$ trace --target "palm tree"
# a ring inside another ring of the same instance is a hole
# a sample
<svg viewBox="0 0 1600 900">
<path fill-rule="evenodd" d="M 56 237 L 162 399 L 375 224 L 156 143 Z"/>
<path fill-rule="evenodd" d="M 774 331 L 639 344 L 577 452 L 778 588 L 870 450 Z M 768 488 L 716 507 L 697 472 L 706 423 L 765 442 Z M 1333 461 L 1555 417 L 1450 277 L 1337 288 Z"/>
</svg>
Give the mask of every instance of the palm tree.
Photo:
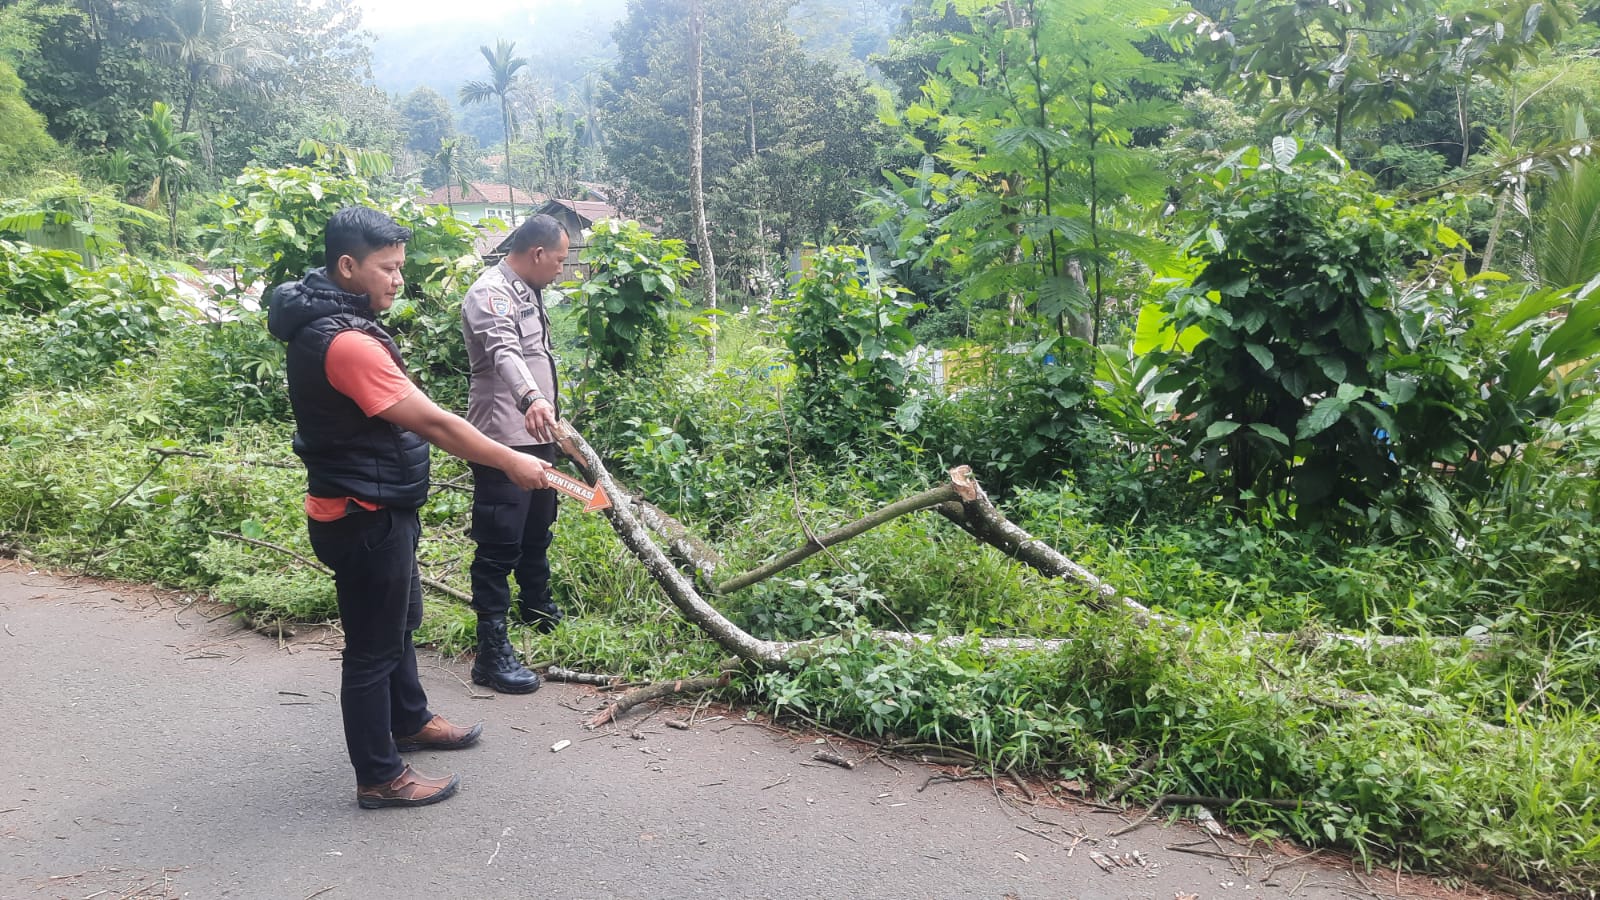
<svg viewBox="0 0 1600 900">
<path fill-rule="evenodd" d="M 578 110 L 577 114 L 580 143 L 585 149 L 597 154 L 605 149 L 606 140 L 599 113 L 600 102 L 598 98 L 596 86 L 598 79 L 596 73 L 592 72 L 585 76 L 581 92 L 577 95 Z"/>
<path fill-rule="evenodd" d="M 1536 221 L 1531 250 L 1534 271 L 1539 281 L 1547 287 L 1560 288 L 1586 284 L 1600 274 L 1600 169 L 1579 153 L 1574 153 L 1564 162 L 1546 188 L 1543 201 L 1533 215 Z M 1582 109 L 1572 109 L 1567 113 L 1566 138 L 1574 148 L 1587 146 L 1590 135 Z"/>
<path fill-rule="evenodd" d="M 431 157 L 431 161 L 443 180 L 446 193 L 447 204 L 453 216 L 454 210 L 450 189 L 453 183 L 466 190 L 467 186 L 466 177 L 462 169 L 460 138 L 441 138 L 438 151 Z"/>
<path fill-rule="evenodd" d="M 155 172 L 146 200 L 152 209 L 159 200 L 165 200 L 169 222 L 169 236 L 171 247 L 176 248 L 176 218 L 180 186 L 189 169 L 191 147 L 198 139 L 198 135 L 183 130 L 175 124 L 171 109 L 164 103 L 155 101 L 149 114 L 141 117 L 141 127 L 138 133 L 138 143 L 147 154 Z"/>
<path fill-rule="evenodd" d="M 179 65 L 183 72 L 184 106 L 178 130 L 188 130 L 196 98 L 202 85 L 224 88 L 238 82 L 250 83 L 246 76 L 283 59 L 268 47 L 266 35 L 251 26 L 239 24 L 229 10 L 216 0 L 178 0 L 166 17 L 169 35 L 154 44 L 156 54 Z"/>
<path fill-rule="evenodd" d="M 501 108 L 504 133 L 506 183 L 508 190 L 507 200 L 511 210 L 511 224 L 516 224 L 511 151 L 511 139 L 514 126 L 509 96 L 519 70 L 530 64 L 526 58 L 513 56 L 515 43 L 501 38 L 493 51 L 486 45 L 479 47 L 489 66 L 491 74 L 490 81 L 471 81 L 461 87 L 459 94 L 462 105 L 474 105 L 498 98 Z"/>
</svg>

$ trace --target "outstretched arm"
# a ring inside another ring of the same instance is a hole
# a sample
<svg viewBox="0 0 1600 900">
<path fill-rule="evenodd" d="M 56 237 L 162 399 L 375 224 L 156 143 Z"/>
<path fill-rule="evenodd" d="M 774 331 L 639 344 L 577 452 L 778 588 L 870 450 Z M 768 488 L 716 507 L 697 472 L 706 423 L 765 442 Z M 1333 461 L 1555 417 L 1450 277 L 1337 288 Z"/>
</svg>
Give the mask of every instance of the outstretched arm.
<svg viewBox="0 0 1600 900">
<path fill-rule="evenodd" d="M 378 414 L 380 418 L 413 432 L 432 444 L 461 459 L 500 469 L 518 486 L 527 489 L 548 489 L 545 471 L 551 466 L 540 459 L 513 450 L 485 436 L 460 417 L 439 407 L 420 391 L 416 391 Z"/>
</svg>

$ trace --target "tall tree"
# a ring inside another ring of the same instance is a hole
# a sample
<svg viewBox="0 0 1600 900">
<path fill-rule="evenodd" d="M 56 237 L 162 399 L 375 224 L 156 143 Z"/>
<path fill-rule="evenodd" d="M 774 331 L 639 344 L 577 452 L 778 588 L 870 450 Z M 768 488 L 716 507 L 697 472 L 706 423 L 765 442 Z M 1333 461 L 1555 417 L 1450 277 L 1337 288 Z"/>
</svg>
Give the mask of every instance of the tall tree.
<svg viewBox="0 0 1600 900">
<path fill-rule="evenodd" d="M 1246 99 L 1268 98 L 1266 114 L 1287 129 L 1304 120 L 1330 130 L 1334 148 L 1341 149 L 1350 127 L 1411 118 L 1428 92 L 1440 84 L 1460 91 L 1476 77 L 1505 78 L 1519 61 L 1554 43 L 1575 17 L 1572 0 L 1513 0 L 1487 8 L 1469 8 L 1427 0 L 1367 0 L 1309 3 L 1298 0 L 1198 0 L 1184 24 L 1200 35 L 1199 48 L 1213 58 L 1216 81 L 1232 90 L 1242 87 Z M 1471 125 L 1463 100 L 1460 119 L 1464 158 Z"/>
<path fill-rule="evenodd" d="M 465 190 L 467 185 L 463 169 L 463 162 L 461 154 L 461 138 L 445 138 L 439 142 L 438 150 L 431 159 L 434 168 L 443 180 L 446 196 L 447 206 L 454 215 L 454 208 L 451 193 L 453 186 Z"/>
<path fill-rule="evenodd" d="M 111 0 L 81 0 L 73 4 L 50 3 L 28 4 L 20 9 L 34 38 L 30 52 L 18 57 L 17 70 L 24 83 L 27 102 L 45 117 L 50 134 L 63 143 L 91 152 L 104 147 L 130 147 L 141 131 L 140 115 L 153 101 L 167 96 L 179 77 L 173 66 L 160 59 L 147 44 L 149 37 L 163 32 L 162 6 L 151 2 L 116 3 Z"/>
<path fill-rule="evenodd" d="M 964 300 L 978 308 L 1010 306 L 1012 322 L 1029 300 L 1042 325 L 1098 343 L 1104 329 L 1113 278 L 1128 260 L 1157 262 L 1167 254 L 1163 244 L 1140 235 L 1136 217 L 1163 199 L 1166 185 L 1153 152 L 1138 139 L 1139 130 L 1169 127 L 1177 112 L 1169 98 L 1182 72 L 1157 52 L 1165 34 L 1166 0 L 1079 0 L 1075 3 L 1022 1 L 975 4 L 966 29 L 948 29 L 938 67 L 900 117 L 907 141 L 930 159 L 926 165 L 901 172 L 915 181 L 898 198 L 916 206 L 926 265 L 946 266 L 959 282 Z"/>
<path fill-rule="evenodd" d="M 191 158 L 191 150 L 198 136 L 178 128 L 170 108 L 165 104 L 158 101 L 152 104 L 150 113 L 141 118 L 142 128 L 139 141 L 155 173 L 148 195 L 150 205 L 164 201 L 169 223 L 169 246 L 177 248 L 176 223 L 179 194 L 183 183 L 188 174 Z"/>
<path fill-rule="evenodd" d="M 511 144 L 514 125 L 510 97 L 518 72 L 529 64 L 527 58 L 514 56 L 515 42 L 500 39 L 492 52 L 487 45 L 479 47 L 490 69 L 490 79 L 486 81 L 470 81 L 460 89 L 460 99 L 464 105 L 474 105 L 496 99 L 500 102 L 504 138 L 506 182 L 512 222 L 516 220 Z"/>
<path fill-rule="evenodd" d="M 724 286 L 739 276 L 748 281 L 761 270 L 766 248 L 797 251 L 804 243 L 826 243 L 834 229 L 854 222 L 859 190 L 878 176 L 886 131 L 878 121 L 876 100 L 866 83 L 806 54 L 786 23 L 792 0 L 751 0 L 739 3 L 704 3 L 702 44 L 702 171 L 707 220 L 718 223 L 711 235 Z M 607 142 L 606 163 L 613 179 L 627 188 L 625 203 L 634 214 L 659 216 L 670 233 L 695 234 L 688 148 L 693 105 L 689 0 L 631 0 L 627 18 L 615 30 L 618 60 L 599 88 Z"/>
<path fill-rule="evenodd" d="M 706 217 L 703 168 L 704 71 L 703 58 L 704 14 L 701 0 L 691 0 L 689 36 L 691 45 L 690 62 L 693 91 L 689 147 L 691 156 L 690 191 L 700 252 L 700 261 L 705 273 L 704 283 L 708 308 L 715 310 L 718 306 L 715 254 Z M 710 361 L 714 366 L 716 359 L 716 332 L 714 326 L 708 339 Z"/>
<path fill-rule="evenodd" d="M 442 141 L 454 134 L 454 119 L 452 110 L 446 98 L 430 87 L 425 85 L 417 88 L 402 101 L 399 108 L 406 130 L 406 145 L 408 149 L 417 153 L 430 154 L 439 149 Z"/>
</svg>

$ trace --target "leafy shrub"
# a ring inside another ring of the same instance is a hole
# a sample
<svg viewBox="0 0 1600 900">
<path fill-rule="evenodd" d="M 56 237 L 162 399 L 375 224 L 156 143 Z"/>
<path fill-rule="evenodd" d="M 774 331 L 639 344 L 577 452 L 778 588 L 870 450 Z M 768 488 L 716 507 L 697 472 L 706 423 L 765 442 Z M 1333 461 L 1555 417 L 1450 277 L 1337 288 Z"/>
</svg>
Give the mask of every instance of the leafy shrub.
<svg viewBox="0 0 1600 900">
<path fill-rule="evenodd" d="M 1252 148 L 1209 180 L 1204 222 L 1193 241 L 1201 268 L 1190 286 L 1176 295 L 1176 331 L 1198 326 L 1207 335 L 1189 353 L 1175 357 L 1162 389 L 1178 391 L 1179 431 L 1185 447 L 1230 505 L 1310 523 L 1363 524 L 1383 491 L 1398 482 L 1401 472 L 1384 436 L 1397 433 L 1391 407 L 1405 399 L 1390 392 L 1384 373 L 1392 335 L 1399 331 L 1394 298 L 1395 275 L 1415 256 L 1432 252 L 1439 229 L 1420 212 L 1403 210 L 1367 189 L 1365 176 L 1342 169 L 1317 169 L 1329 152 L 1319 149 L 1300 152 L 1293 139 L 1279 138 L 1268 156 Z"/>
<path fill-rule="evenodd" d="M 73 385 L 104 377 L 119 365 L 126 366 L 137 357 L 155 352 L 162 337 L 183 314 L 168 299 L 175 294 L 174 282 L 140 262 L 132 260 L 79 275 L 73 285 L 75 298 L 34 325 L 40 336 L 39 355 L 41 376 L 51 383 Z"/>
<path fill-rule="evenodd" d="M 0 314 L 42 315 L 66 305 L 74 295 L 74 282 L 84 271 L 77 253 L 39 248 L 26 243 L 0 239 Z"/>
<path fill-rule="evenodd" d="M 44 117 L 30 107 L 24 96 L 23 85 L 10 59 L 0 58 L 0 132 L 6 135 L 5 141 L 0 144 L 0 175 L 31 171 L 46 161 L 58 151 L 48 134 Z"/>
<path fill-rule="evenodd" d="M 709 367 L 703 351 L 695 344 L 664 360 L 662 370 L 647 378 L 599 375 L 591 380 L 577 419 L 589 442 L 615 463 L 617 475 L 674 513 L 701 517 L 701 527 L 712 536 L 744 519 L 764 488 L 782 473 L 792 452 L 777 399 L 791 372 L 769 348 L 737 346 L 755 325 L 747 316 L 729 316 L 718 333 L 726 347 L 718 368 Z M 561 311 L 552 316 L 558 340 L 580 316 Z"/>
<path fill-rule="evenodd" d="M 987 376 L 980 385 L 952 389 L 947 397 L 916 399 L 902 406 L 896 420 L 924 450 L 939 457 L 941 467 L 968 463 L 988 489 L 1003 492 L 1017 485 L 1042 483 L 1085 464 L 1105 439 L 1098 428 L 1087 348 L 1074 342 L 1069 348 L 1051 339 L 1022 354 L 994 352 L 989 355 Z"/>
<path fill-rule="evenodd" d="M 780 334 L 796 365 L 795 390 L 799 415 L 813 449 L 847 443 L 880 427 L 904 401 L 906 388 L 913 380 L 912 372 L 898 356 L 911 351 L 916 339 L 905 323 L 922 306 L 907 299 L 906 291 L 887 281 L 857 247 L 822 247 L 811 260 L 812 268 L 798 281 L 793 294 L 781 305 L 784 314 Z"/>
<path fill-rule="evenodd" d="M 386 325 L 392 330 L 409 368 L 434 399 L 452 408 L 465 408 L 469 367 L 459 316 L 461 295 L 482 264 L 472 248 L 476 230 L 441 206 L 424 207 L 409 196 L 384 196 L 369 180 L 373 164 L 362 151 L 321 147 L 314 164 L 276 169 L 246 168 L 232 191 L 216 199 L 214 238 L 208 257 L 213 265 L 234 267 L 243 285 L 261 281 L 267 290 L 324 264 L 323 231 L 329 218 L 340 209 L 357 204 L 378 208 L 412 231 L 402 272 L 406 291 L 385 316 Z"/>
<path fill-rule="evenodd" d="M 229 429 L 245 423 L 288 421 L 289 413 L 284 345 L 267 333 L 264 311 L 235 308 L 221 322 L 187 322 L 165 346 L 162 409 L 164 419 L 181 424 L 186 432 L 209 440 L 223 437 Z"/>
<path fill-rule="evenodd" d="M 385 324 L 391 330 L 408 369 L 432 400 L 446 408 L 464 412 L 468 405 L 470 363 L 467 352 L 460 314 L 464 294 L 451 293 L 443 296 L 426 296 L 397 303 L 385 317 Z"/>
<path fill-rule="evenodd" d="M 670 315 L 671 309 L 690 305 L 680 292 L 683 280 L 700 267 L 688 257 L 683 241 L 657 238 L 636 222 L 611 220 L 594 223 L 580 260 L 590 273 L 571 295 L 577 311 L 580 333 L 578 345 L 586 352 L 586 369 L 616 373 L 658 369 L 672 333 Z"/>
<path fill-rule="evenodd" d="M 213 237 L 207 259 L 213 265 L 237 269 L 242 284 L 252 284 L 259 280 L 269 287 L 302 277 L 306 271 L 324 265 L 323 231 L 328 220 L 340 209 L 355 205 L 371 206 L 388 214 L 399 224 L 413 231 L 403 270 L 408 298 L 445 294 L 462 286 L 462 279 L 477 273 L 478 261 L 472 250 L 475 233 L 470 225 L 456 218 L 444 207 L 423 207 L 410 196 L 384 196 L 356 170 L 338 166 L 332 156 L 312 165 L 274 169 L 248 168 L 236 181 L 233 190 L 215 198 Z"/>
</svg>

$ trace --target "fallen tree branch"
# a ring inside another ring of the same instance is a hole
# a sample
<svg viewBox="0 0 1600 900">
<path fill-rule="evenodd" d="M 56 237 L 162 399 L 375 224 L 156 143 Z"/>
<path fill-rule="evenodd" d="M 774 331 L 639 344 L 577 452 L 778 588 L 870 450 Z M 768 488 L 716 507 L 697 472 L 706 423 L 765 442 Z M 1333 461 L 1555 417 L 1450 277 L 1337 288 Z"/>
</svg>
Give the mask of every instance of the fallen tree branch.
<svg viewBox="0 0 1600 900">
<path fill-rule="evenodd" d="M 1151 755 L 1144 758 L 1130 771 L 1126 777 L 1113 787 L 1106 797 L 1107 802 L 1116 802 L 1125 793 L 1140 780 L 1149 775 L 1158 761 L 1157 756 Z"/>
<path fill-rule="evenodd" d="M 564 420 L 556 425 L 557 444 L 591 483 L 602 487 L 615 502 L 604 513 L 628 550 L 639 560 L 683 616 L 744 662 L 763 669 L 786 668 L 799 662 L 832 637 L 792 642 L 760 640 L 737 626 L 702 597 L 692 580 L 664 554 L 641 521 L 643 502 L 619 486 L 596 451 Z M 1005 518 L 990 502 L 966 466 L 950 470 L 951 484 L 906 500 L 907 507 L 934 508 L 971 535 L 1048 576 L 1069 579 L 1091 590 L 1098 608 L 1124 611 L 1140 626 L 1159 625 L 1183 636 L 1193 632 L 1192 625 L 1151 611 Z M 985 653 L 1008 651 L 1057 651 L 1071 644 L 1071 639 L 934 637 L 904 632 L 872 631 L 868 634 L 876 641 L 958 648 L 974 645 Z M 762 568 L 773 570 L 820 551 L 829 539 L 843 540 L 870 527 L 867 521 L 885 521 L 904 512 L 892 505 L 825 538 L 815 538 L 805 547 Z M 1370 646 L 1405 642 L 1411 638 L 1330 634 L 1328 638 Z M 1294 635 L 1246 633 L 1247 638 L 1293 640 Z M 748 583 L 753 574 L 728 581 L 725 588 Z M 656 525 L 672 532 L 663 512 Z M 953 490 L 956 499 L 937 499 L 945 490 Z"/>
<path fill-rule="evenodd" d="M 470 604 L 472 600 L 470 593 L 453 588 L 435 579 L 419 575 L 420 584 L 464 603 Z"/>
<path fill-rule="evenodd" d="M 693 573 L 710 585 L 713 575 L 724 565 L 720 553 L 694 535 L 677 519 L 647 500 L 640 492 L 629 491 L 628 495 L 635 505 L 639 519 L 647 527 L 664 538 L 671 553 L 683 563 L 691 567 Z M 618 485 L 625 490 L 626 486 Z"/>
<path fill-rule="evenodd" d="M 611 507 L 603 511 L 624 544 L 640 561 L 673 603 L 690 622 L 702 628 L 725 649 L 739 657 L 767 668 L 780 667 L 788 663 L 772 642 L 759 640 L 738 627 L 705 601 L 688 579 L 666 556 L 651 538 L 634 513 L 638 505 L 619 488 L 592 447 L 566 421 L 559 421 L 555 429 L 558 446 L 582 470 L 589 483 L 601 485 L 613 500 Z"/>
<path fill-rule="evenodd" d="M 969 467 L 963 466 L 950 471 L 953 481 L 966 490 L 960 500 L 943 503 L 936 507 L 939 513 L 974 537 L 1048 577 L 1067 579 L 1087 588 L 1097 600 L 1093 604 L 1100 609 L 1123 609 L 1141 626 L 1160 625 L 1181 634 L 1189 634 L 1193 629 L 1188 623 L 1153 611 L 1132 598 L 1123 595 L 1091 572 L 1009 520 L 991 503 L 971 474 Z M 1406 644 L 1420 639 L 1411 636 L 1381 635 L 1355 635 L 1329 631 L 1323 635 L 1328 639 L 1365 647 Z M 1246 637 L 1280 640 L 1293 636 L 1276 633 L 1247 632 Z M 1448 638 L 1456 640 L 1487 641 L 1488 636 Z"/>
<path fill-rule="evenodd" d="M 560 666 L 551 665 L 544 672 L 546 678 L 551 681 L 599 686 L 611 686 L 623 681 L 621 676 L 587 673 L 566 669 Z"/>
<path fill-rule="evenodd" d="M 1089 589 L 1098 600 L 1096 606 L 1103 609 L 1120 607 L 1132 614 L 1136 622 L 1142 625 L 1166 619 L 1131 598 L 1121 596 L 1117 590 L 1078 564 L 1007 519 L 989 500 L 967 466 L 951 470 L 952 481 L 961 491 L 959 499 L 939 504 L 938 512 L 977 539 L 1026 564 L 1048 577 L 1069 579 Z"/>
<path fill-rule="evenodd" d="M 1224 797 L 1178 794 L 1167 794 L 1157 798 L 1156 803 L 1157 807 L 1172 805 L 1197 805 L 1207 807 L 1228 807 L 1241 804 L 1251 804 L 1280 809 L 1294 810 L 1307 806 L 1339 806 L 1329 801 L 1268 799 L 1241 797 Z"/>
<path fill-rule="evenodd" d="M 147 447 L 150 452 L 158 454 L 158 458 L 143 477 L 107 507 L 100 521 L 89 534 L 97 537 L 109 521 L 113 512 L 134 494 L 137 490 L 154 477 L 167 461 L 174 456 L 181 456 L 205 459 L 210 459 L 207 455 L 199 452 L 181 449 L 157 447 Z"/>
<path fill-rule="evenodd" d="M 929 776 L 917 790 L 919 794 L 935 783 L 956 783 L 965 781 L 989 779 L 989 775 L 982 773 L 972 773 L 952 775 L 941 773 L 936 773 Z"/>
<path fill-rule="evenodd" d="M 958 484 L 952 482 L 893 503 L 825 535 L 809 537 L 805 544 L 755 569 L 718 584 L 714 591 L 719 594 L 732 593 L 757 583 L 797 564 L 823 550 L 853 538 L 893 519 L 959 499 Z"/>
<path fill-rule="evenodd" d="M 229 539 L 250 545 L 267 549 L 286 555 L 323 574 L 331 575 L 332 571 L 318 561 L 307 557 L 293 550 L 274 543 L 250 538 L 236 533 L 214 530 L 207 532 L 214 537 Z"/>
<path fill-rule="evenodd" d="M 586 727 L 592 729 L 611 723 L 635 706 L 674 695 L 701 692 L 725 686 L 729 683 L 729 675 L 720 675 L 652 684 L 627 692 L 588 721 Z"/>
<path fill-rule="evenodd" d="M 833 765 L 848 770 L 852 770 L 856 767 L 854 762 L 830 751 L 818 751 L 811 757 L 815 760 Z"/>
</svg>

